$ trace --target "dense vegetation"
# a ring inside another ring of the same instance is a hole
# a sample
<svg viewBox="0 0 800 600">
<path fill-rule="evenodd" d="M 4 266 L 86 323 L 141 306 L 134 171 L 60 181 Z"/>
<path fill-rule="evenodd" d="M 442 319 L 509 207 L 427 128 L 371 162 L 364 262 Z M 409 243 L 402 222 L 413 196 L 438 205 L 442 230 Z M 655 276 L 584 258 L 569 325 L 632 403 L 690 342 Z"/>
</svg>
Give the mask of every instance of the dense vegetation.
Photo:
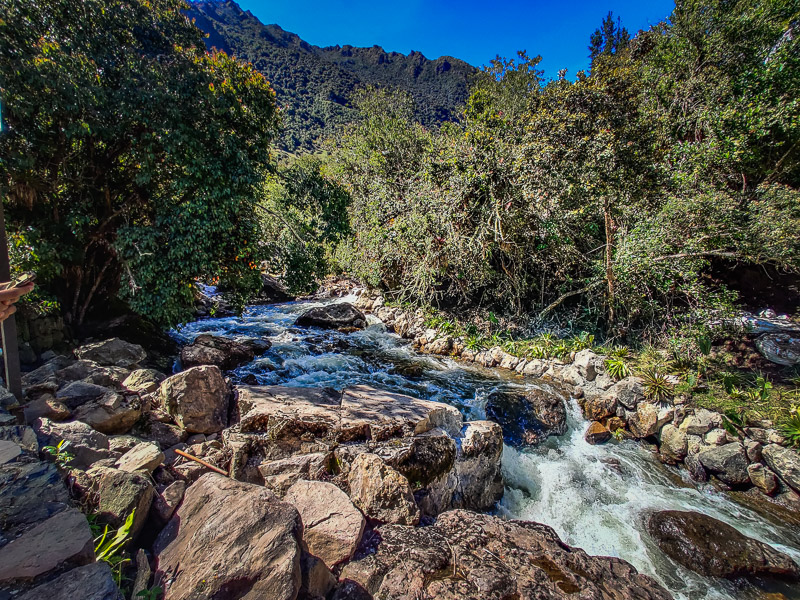
<svg viewBox="0 0 800 600">
<path fill-rule="evenodd" d="M 256 191 L 270 167 L 269 145 L 277 134 L 278 120 L 274 94 L 261 74 L 222 53 L 206 53 L 202 35 L 182 14 L 186 6 L 181 0 L 0 0 L 0 79 L 7 130 L 0 140 L 0 179 L 18 268 L 35 269 L 44 288 L 55 294 L 69 323 L 79 326 L 94 307 L 107 307 L 110 299 L 122 296 L 134 309 L 164 323 L 174 323 L 191 315 L 194 278 L 221 277 L 240 298 L 259 289 L 259 226 L 255 213 Z"/>
<path fill-rule="evenodd" d="M 367 84 L 395 88 L 409 92 L 416 101 L 415 119 L 429 127 L 457 118 L 468 94 L 468 82 L 477 69 L 450 56 L 428 61 L 419 51 L 406 55 L 384 51 L 381 47 L 359 48 L 349 46 L 319 47 L 311 45 L 276 25 L 264 25 L 254 16 L 229 0 L 205 0 L 193 3 L 189 12 L 199 28 L 210 34 L 206 41 L 209 48 L 215 47 L 249 62 L 270 81 L 276 93 L 278 105 L 282 108 L 283 131 L 278 143 L 281 148 L 290 152 L 313 150 L 322 139 L 333 135 L 341 124 L 354 120 L 357 116 L 351 102 L 354 91 Z"/>
<path fill-rule="evenodd" d="M 462 123 L 431 131 L 415 123 L 412 99 L 401 93 L 377 90 L 358 100 L 362 116 L 331 152 L 340 179 L 351 193 L 353 237 L 339 251 L 342 268 L 399 296 L 442 306 L 476 306 L 545 320 L 559 314 L 562 322 L 631 340 L 677 333 L 698 335 L 729 314 L 738 296 L 729 284 L 740 265 L 759 265 L 778 275 L 800 272 L 800 81 L 797 1 L 769 0 L 747 3 L 718 0 L 710 2 L 679 1 L 669 20 L 630 39 L 609 17 L 591 38 L 592 73 L 545 82 L 534 58 L 495 61 L 472 90 Z"/>
</svg>

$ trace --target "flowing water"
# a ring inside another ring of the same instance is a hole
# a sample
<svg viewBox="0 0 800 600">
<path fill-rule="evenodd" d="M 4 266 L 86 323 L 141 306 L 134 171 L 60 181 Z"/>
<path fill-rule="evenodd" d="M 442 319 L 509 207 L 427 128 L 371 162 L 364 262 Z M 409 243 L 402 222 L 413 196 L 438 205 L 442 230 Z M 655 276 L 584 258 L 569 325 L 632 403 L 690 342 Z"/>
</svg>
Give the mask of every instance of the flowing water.
<svg viewBox="0 0 800 600">
<path fill-rule="evenodd" d="M 566 543 L 583 548 L 590 554 L 620 557 L 630 562 L 640 571 L 655 577 L 678 598 L 690 600 L 782 598 L 766 594 L 749 583 L 737 583 L 701 577 L 675 564 L 658 550 L 645 530 L 645 519 L 652 510 L 694 510 L 731 524 L 744 534 L 768 543 L 800 562 L 800 531 L 797 526 L 754 513 L 708 485 L 699 486 L 681 478 L 677 470 L 662 466 L 649 451 L 633 441 L 592 446 L 582 438 L 587 424 L 574 400 L 568 407 L 568 431 L 536 448 L 521 450 L 504 447 L 503 466 L 507 489 L 497 514 L 509 518 L 531 520 L 551 525 Z M 249 308 L 242 317 L 208 319 L 188 324 L 174 334 L 179 341 L 188 342 L 203 332 L 233 338 L 267 338 L 274 344 L 268 352 L 236 370 L 233 378 L 250 383 L 310 387 L 327 386 L 339 389 L 359 383 L 454 405 L 469 419 L 484 419 L 485 399 L 492 391 L 542 386 L 534 380 L 498 370 L 488 370 L 447 359 L 417 354 L 400 337 L 390 333 L 372 316 L 368 329 L 350 334 L 293 327 L 297 315 L 320 303 L 299 302 Z M 781 593 L 791 600 L 800 600 L 800 588 L 777 584 L 768 590 Z"/>
</svg>

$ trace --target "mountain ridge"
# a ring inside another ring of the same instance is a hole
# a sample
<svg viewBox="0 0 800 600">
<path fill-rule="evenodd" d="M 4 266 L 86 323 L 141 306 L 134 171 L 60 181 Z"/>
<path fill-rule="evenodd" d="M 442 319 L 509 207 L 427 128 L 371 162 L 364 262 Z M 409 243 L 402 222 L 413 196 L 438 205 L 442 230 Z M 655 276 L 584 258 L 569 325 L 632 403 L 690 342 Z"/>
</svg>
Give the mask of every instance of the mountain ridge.
<svg viewBox="0 0 800 600">
<path fill-rule="evenodd" d="M 315 149 L 321 140 L 333 134 L 337 128 L 356 117 L 350 100 L 356 90 L 367 85 L 395 88 L 409 92 L 415 100 L 417 120 L 431 128 L 457 119 L 468 94 L 470 80 L 479 70 L 464 61 L 450 56 L 429 59 L 420 52 L 412 50 L 408 55 L 386 50 L 379 46 L 359 47 L 348 44 L 322 47 L 308 43 L 296 34 L 285 30 L 276 24 L 263 24 L 250 10 L 243 10 L 234 0 L 198 0 L 191 3 L 188 13 L 200 29 L 207 33 L 206 44 L 251 63 L 271 82 L 283 111 L 285 128 L 279 143 L 282 149 L 289 151 L 309 151 Z"/>
</svg>

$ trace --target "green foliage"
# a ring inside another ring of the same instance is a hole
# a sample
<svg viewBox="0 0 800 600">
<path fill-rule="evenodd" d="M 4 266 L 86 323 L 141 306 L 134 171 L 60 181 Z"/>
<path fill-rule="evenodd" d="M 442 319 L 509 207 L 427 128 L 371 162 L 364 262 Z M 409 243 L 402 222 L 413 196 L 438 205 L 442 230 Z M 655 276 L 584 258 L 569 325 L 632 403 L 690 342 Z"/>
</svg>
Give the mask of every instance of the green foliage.
<svg viewBox="0 0 800 600">
<path fill-rule="evenodd" d="M 800 447 L 800 406 L 795 406 L 789 413 L 787 417 L 778 425 L 781 432 L 792 445 L 796 447 Z"/>
<path fill-rule="evenodd" d="M 6 219 L 10 229 L 24 236 L 32 254 L 47 258 L 52 273 L 42 273 L 39 282 L 58 297 L 68 323 L 81 324 L 94 307 L 107 305 L 108 299 L 122 294 L 134 309 L 163 323 L 174 323 L 186 319 L 193 301 L 193 280 L 220 276 L 242 298 L 260 286 L 254 192 L 270 162 L 269 145 L 277 133 L 278 118 L 274 95 L 265 79 L 250 67 L 221 53 L 206 54 L 201 32 L 185 19 L 182 0 L 60 0 L 49 2 L 6 0 L 0 25 L 0 77 L 8 132 L 0 140 L 0 185 L 7 200 Z"/>
<path fill-rule="evenodd" d="M 623 379 L 631 374 L 631 370 L 623 357 L 615 356 L 611 356 L 605 360 L 605 366 L 609 376 L 616 380 Z"/>
<path fill-rule="evenodd" d="M 328 176 L 325 164 L 321 159 L 311 156 L 302 156 L 282 167 L 264 183 L 261 201 L 257 205 L 262 229 L 261 240 L 271 270 L 279 273 L 290 293 L 297 295 L 310 293 L 317 288 L 320 280 L 329 272 L 337 244 L 350 233 L 347 211 L 350 200 L 348 193 Z"/>
<path fill-rule="evenodd" d="M 163 590 L 160 586 L 156 586 L 152 588 L 147 590 L 141 590 L 136 596 L 136 598 L 141 598 L 144 600 L 157 600 L 162 596 Z"/>
<path fill-rule="evenodd" d="M 54 461 L 60 468 L 68 468 L 69 463 L 76 457 L 67 451 L 70 444 L 70 442 L 66 440 L 60 440 L 56 446 L 47 445 L 42 448 L 43 451 L 53 456 L 54 457 Z"/>
<path fill-rule="evenodd" d="M 673 398 L 675 391 L 673 383 L 668 379 L 666 375 L 653 369 L 647 369 L 640 372 L 639 376 L 641 377 L 645 397 L 654 402 L 667 402 Z"/>
<path fill-rule="evenodd" d="M 700 351 L 703 356 L 708 356 L 710 355 L 712 343 L 710 338 L 707 336 L 702 336 L 697 339 L 697 345 Z"/>
<path fill-rule="evenodd" d="M 125 521 L 117 530 L 113 532 L 113 536 L 109 537 L 110 532 L 108 524 L 105 526 L 101 534 L 95 538 L 95 550 L 96 560 L 101 560 L 107 562 L 111 568 L 116 584 L 121 585 L 122 573 L 122 569 L 125 563 L 130 562 L 130 558 L 126 557 L 123 552 L 124 547 L 131 537 L 130 532 L 134 522 L 135 514 L 135 508 L 128 516 Z"/>
</svg>

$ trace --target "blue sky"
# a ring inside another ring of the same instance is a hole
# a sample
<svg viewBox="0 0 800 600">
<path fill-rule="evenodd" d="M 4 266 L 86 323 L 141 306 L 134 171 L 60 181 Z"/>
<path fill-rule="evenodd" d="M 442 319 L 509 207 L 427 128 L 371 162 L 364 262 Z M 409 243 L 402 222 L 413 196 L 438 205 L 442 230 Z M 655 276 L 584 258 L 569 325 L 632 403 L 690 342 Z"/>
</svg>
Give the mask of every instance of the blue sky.
<svg viewBox="0 0 800 600">
<path fill-rule="evenodd" d="M 403 0 L 396 2 L 353 0 L 238 0 L 242 8 L 250 10 L 265 24 L 275 23 L 315 45 L 383 46 L 386 50 L 407 53 L 416 49 L 430 58 L 446 55 L 454 56 L 477 66 L 486 64 L 497 55 L 512 56 L 520 49 L 543 56 L 542 66 L 549 77 L 555 77 L 560 68 L 567 68 L 572 77 L 580 69 L 588 67 L 587 48 L 589 35 L 611 9 L 633 35 L 668 16 L 674 6 L 673 0 L 548 1 L 442 1 Z"/>
</svg>

